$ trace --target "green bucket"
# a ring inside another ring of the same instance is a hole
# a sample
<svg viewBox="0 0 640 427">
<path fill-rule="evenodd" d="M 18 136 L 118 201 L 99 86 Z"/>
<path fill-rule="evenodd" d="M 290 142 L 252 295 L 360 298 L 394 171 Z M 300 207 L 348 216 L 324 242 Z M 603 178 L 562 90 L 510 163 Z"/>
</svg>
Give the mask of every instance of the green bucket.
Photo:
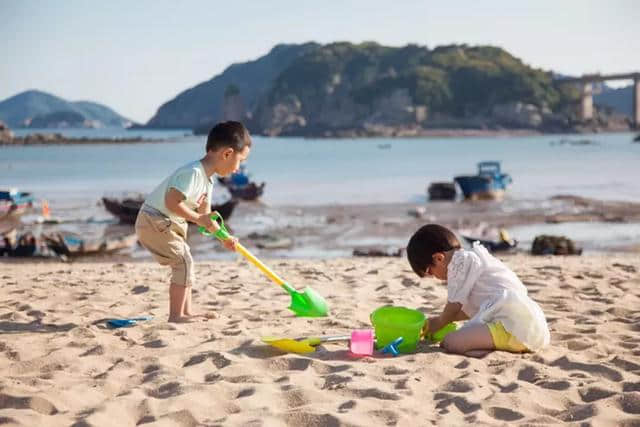
<svg viewBox="0 0 640 427">
<path fill-rule="evenodd" d="M 420 339 L 420 333 L 426 319 L 424 314 L 419 311 L 403 307 L 384 306 L 377 309 L 371 313 L 370 318 L 375 330 L 376 341 L 378 349 L 382 348 L 399 337 L 403 337 L 403 342 L 399 345 L 398 350 L 403 353 L 411 353 L 415 350 Z"/>
</svg>

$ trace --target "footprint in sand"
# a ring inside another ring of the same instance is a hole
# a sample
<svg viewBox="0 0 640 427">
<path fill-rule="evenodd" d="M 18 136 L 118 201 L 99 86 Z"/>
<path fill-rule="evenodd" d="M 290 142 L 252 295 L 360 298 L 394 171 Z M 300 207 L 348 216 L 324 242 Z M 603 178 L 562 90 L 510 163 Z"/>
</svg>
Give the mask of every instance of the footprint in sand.
<svg viewBox="0 0 640 427">
<path fill-rule="evenodd" d="M 237 394 L 236 399 L 238 399 L 251 396 L 254 394 L 255 394 L 256 389 L 254 387 L 250 387 L 242 390 Z"/>
<path fill-rule="evenodd" d="M 350 389 L 349 391 L 354 395 L 359 398 L 374 398 L 382 400 L 400 400 L 401 396 L 395 393 L 391 393 L 375 388 L 369 388 L 365 389 Z"/>
<path fill-rule="evenodd" d="M 307 396 L 302 389 L 291 389 L 293 390 L 288 390 L 283 393 L 283 397 L 288 408 L 291 409 L 298 408 L 312 403 L 312 399 Z"/>
<path fill-rule="evenodd" d="M 470 392 L 474 390 L 474 385 L 467 381 L 461 380 L 452 380 L 441 387 L 438 391 L 457 393 L 465 393 Z"/>
<path fill-rule="evenodd" d="M 202 363 L 203 362 L 208 359 L 211 359 L 212 363 L 219 369 L 221 369 L 233 363 L 223 355 L 217 352 L 211 351 L 198 354 L 188 359 L 183 365 L 183 367 L 187 367 Z"/>
<path fill-rule="evenodd" d="M 622 375 L 617 370 L 598 364 L 590 364 L 570 361 L 565 355 L 550 364 L 550 366 L 555 366 L 568 371 L 576 370 L 585 372 L 587 374 L 605 378 L 615 382 L 621 382 L 623 379 Z"/>
<path fill-rule="evenodd" d="M 481 405 L 474 403 L 470 402 L 463 396 L 459 396 L 453 395 L 446 393 L 439 392 L 434 395 L 434 399 L 439 401 L 437 405 L 436 404 L 436 409 L 439 409 L 441 414 L 448 413 L 448 407 L 453 404 L 456 408 L 464 414 L 470 414 L 477 411 L 481 409 Z"/>
<path fill-rule="evenodd" d="M 352 409 L 357 405 L 356 401 L 352 400 L 348 400 L 340 405 L 338 408 L 338 412 L 343 413 L 345 413 Z"/>
<path fill-rule="evenodd" d="M 603 399 L 616 394 L 616 392 L 599 387 L 589 387 L 578 390 L 583 402 L 588 403 L 594 402 L 598 400 Z"/>
<path fill-rule="evenodd" d="M 323 426 L 330 427 L 336 427 L 342 425 L 339 419 L 332 415 L 328 414 L 318 414 L 303 412 L 295 412 L 284 416 L 285 421 L 288 426 L 295 427 Z"/>
<path fill-rule="evenodd" d="M 54 415 L 58 413 L 57 408 L 48 400 L 44 398 L 35 396 L 36 397 L 28 397 L 14 396 L 0 393 L 0 410 L 7 409 L 29 409 L 45 415 Z"/>
<path fill-rule="evenodd" d="M 525 417 L 522 413 L 506 408 L 502 407 L 489 407 L 486 411 L 490 416 L 496 419 L 503 421 L 516 421 Z"/>
<path fill-rule="evenodd" d="M 381 409 L 377 410 L 369 411 L 368 414 L 372 416 L 376 420 L 376 424 L 382 425 L 393 426 L 397 425 L 399 420 L 399 416 L 397 412 L 390 410 Z"/>
<path fill-rule="evenodd" d="M 354 379 L 349 376 L 344 376 L 333 374 L 325 377 L 324 379 L 325 381 L 321 389 L 325 390 L 334 390 L 338 389 L 345 388 L 346 384 L 352 381 Z"/>
<path fill-rule="evenodd" d="M 493 379 L 490 383 L 498 388 L 501 393 L 510 393 L 515 391 L 519 386 L 518 384 L 513 382 L 508 384 L 505 386 L 503 386 Z"/>
<path fill-rule="evenodd" d="M 80 353 L 80 357 L 84 357 L 94 355 L 103 355 L 105 352 L 104 348 L 102 345 L 98 345 L 94 347 L 81 354 Z"/>
<path fill-rule="evenodd" d="M 597 411 L 596 407 L 592 404 L 588 404 L 584 405 L 577 405 L 570 408 L 564 411 L 561 411 L 551 415 L 564 422 L 573 422 L 582 421 L 592 417 L 596 415 Z"/>
<path fill-rule="evenodd" d="M 569 389 L 571 387 L 571 383 L 565 380 L 551 381 L 544 380 L 542 381 L 536 382 L 536 385 L 542 388 L 561 391 Z"/>
<path fill-rule="evenodd" d="M 640 394 L 636 393 L 626 393 L 621 396 L 617 397 L 615 401 L 618 407 L 624 412 L 628 414 L 633 414 L 637 416 L 640 412 Z"/>
<path fill-rule="evenodd" d="M 159 399 L 165 399 L 171 397 L 177 396 L 183 393 L 182 385 L 178 382 L 175 381 L 166 383 L 155 389 L 147 391 L 147 395 Z"/>
</svg>

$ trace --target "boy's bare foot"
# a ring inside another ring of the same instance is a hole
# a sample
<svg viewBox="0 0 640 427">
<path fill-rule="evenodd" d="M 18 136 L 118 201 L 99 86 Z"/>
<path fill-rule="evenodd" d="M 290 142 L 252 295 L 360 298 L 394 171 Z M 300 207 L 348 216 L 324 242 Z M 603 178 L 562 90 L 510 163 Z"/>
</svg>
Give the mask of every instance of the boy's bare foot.
<svg viewBox="0 0 640 427">
<path fill-rule="evenodd" d="M 193 318 L 186 316 L 177 316 L 173 317 L 169 317 L 168 322 L 175 323 L 193 323 L 195 320 Z"/>
</svg>

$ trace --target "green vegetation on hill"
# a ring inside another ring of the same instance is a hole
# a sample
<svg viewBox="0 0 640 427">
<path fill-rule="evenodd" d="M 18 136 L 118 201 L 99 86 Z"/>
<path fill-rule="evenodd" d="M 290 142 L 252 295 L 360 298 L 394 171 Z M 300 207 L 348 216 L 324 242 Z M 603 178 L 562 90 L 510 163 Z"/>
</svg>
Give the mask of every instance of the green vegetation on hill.
<svg viewBox="0 0 640 427">
<path fill-rule="evenodd" d="M 570 85 L 561 85 L 554 81 L 551 73 L 531 67 L 501 48 L 488 46 L 449 45 L 432 49 L 422 46 L 387 47 L 373 42 L 358 44 L 340 42 L 329 44 L 279 45 L 266 55 L 254 61 L 230 66 L 221 74 L 184 92 L 162 106 L 146 126 L 160 128 L 183 127 L 198 128 L 204 133 L 211 124 L 231 116 L 238 117 L 247 123 L 253 132 L 272 135 L 318 135 L 394 133 L 393 129 L 421 129 L 442 127 L 491 128 L 510 127 L 546 130 L 568 130 L 574 120 L 578 91 Z"/>
<path fill-rule="evenodd" d="M 443 127 L 515 127 L 545 130 L 561 130 L 570 128 L 578 93 L 575 88 L 555 82 L 551 73 L 531 67 L 501 48 L 489 46 L 450 45 L 432 49 L 422 46 L 387 47 L 373 42 L 357 44 L 341 42 L 331 44 L 277 45 L 266 55 L 254 61 L 230 66 L 221 74 L 184 92 L 162 106 L 146 126 L 154 128 L 191 127 L 205 133 L 212 123 L 231 117 L 247 122 L 253 132 L 274 135 L 376 134 L 381 129 L 421 129 Z"/>
<path fill-rule="evenodd" d="M 532 68 L 502 49 L 494 47 L 443 46 L 432 50 L 414 45 L 397 48 L 387 47 L 372 43 L 356 45 L 348 43 L 336 43 L 319 47 L 298 59 L 278 77 L 267 99 L 267 104 L 285 103 L 292 99 L 301 103 L 301 111 L 309 123 L 315 119 L 309 114 L 325 110 L 332 104 L 344 104 L 352 101 L 363 108 L 362 115 L 372 114 L 377 102 L 392 95 L 394 91 L 406 90 L 410 96 L 412 105 L 424 105 L 431 112 L 460 118 L 491 114 L 492 108 L 497 105 L 518 102 L 555 110 L 567 102 L 568 94 L 554 85 L 550 73 Z"/>
</svg>

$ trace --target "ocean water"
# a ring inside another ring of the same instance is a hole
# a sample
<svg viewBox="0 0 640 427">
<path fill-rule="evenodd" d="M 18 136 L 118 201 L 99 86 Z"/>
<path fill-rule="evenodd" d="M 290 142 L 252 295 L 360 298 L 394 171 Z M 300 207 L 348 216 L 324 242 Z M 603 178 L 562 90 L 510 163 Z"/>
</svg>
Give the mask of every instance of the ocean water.
<svg viewBox="0 0 640 427">
<path fill-rule="evenodd" d="M 428 184 L 435 181 L 452 181 L 455 175 L 475 174 L 478 161 L 498 160 L 513 180 L 502 209 L 514 212 L 549 205 L 548 199 L 554 195 L 565 194 L 608 200 L 640 201 L 640 144 L 632 142 L 633 133 L 470 138 L 352 139 L 255 138 L 247 166 L 254 180 L 267 183 L 262 202 L 277 211 L 280 206 L 296 206 L 401 203 L 425 203 Z M 74 222 L 60 227 L 87 235 L 101 233 L 113 225 L 115 220 L 98 202 L 104 195 L 119 196 L 125 193 L 147 193 L 178 167 L 203 155 L 206 137 L 192 135 L 187 131 L 134 131 L 100 129 L 96 130 L 61 130 L 65 135 L 76 137 L 124 138 L 139 136 L 167 141 L 145 143 L 0 147 L 0 188 L 15 188 L 33 193 L 36 198 L 48 200 L 55 217 Z M 536 234 L 563 234 L 572 238 L 588 252 L 597 252 L 640 244 L 639 224 L 583 223 L 535 224 L 515 227 L 509 231 L 527 249 Z M 297 244 L 295 250 L 276 254 L 293 257 L 348 255 L 350 251 L 343 249 L 333 251 Z M 229 197 L 223 186 L 215 186 L 214 199 L 221 201 Z M 250 224 L 238 224 L 240 230 L 261 229 L 253 217 Z M 198 257 L 219 257 L 206 246 Z M 374 239 L 360 244 L 384 244 L 384 240 Z M 149 254 L 139 251 L 143 258 Z"/>
<path fill-rule="evenodd" d="M 247 166 L 254 180 L 267 182 L 263 201 L 271 205 L 306 205 L 405 202 L 425 201 L 426 189 L 431 181 L 451 181 L 455 175 L 475 173 L 477 161 L 500 160 L 503 170 L 514 178 L 507 197 L 529 203 L 559 194 L 567 194 L 609 200 L 640 201 L 640 144 L 632 143 L 633 133 L 610 134 L 475 138 L 349 139 L 255 138 Z M 37 197 L 63 204 L 98 199 L 104 195 L 126 192 L 148 192 L 176 168 L 203 155 L 206 136 L 187 135 L 184 131 L 131 131 L 99 129 L 94 131 L 68 130 L 63 132 L 75 136 L 171 138 L 169 142 L 119 144 L 0 147 L 0 188 L 13 187 L 32 192 Z M 591 144 L 570 144 L 585 139 Z"/>
</svg>

